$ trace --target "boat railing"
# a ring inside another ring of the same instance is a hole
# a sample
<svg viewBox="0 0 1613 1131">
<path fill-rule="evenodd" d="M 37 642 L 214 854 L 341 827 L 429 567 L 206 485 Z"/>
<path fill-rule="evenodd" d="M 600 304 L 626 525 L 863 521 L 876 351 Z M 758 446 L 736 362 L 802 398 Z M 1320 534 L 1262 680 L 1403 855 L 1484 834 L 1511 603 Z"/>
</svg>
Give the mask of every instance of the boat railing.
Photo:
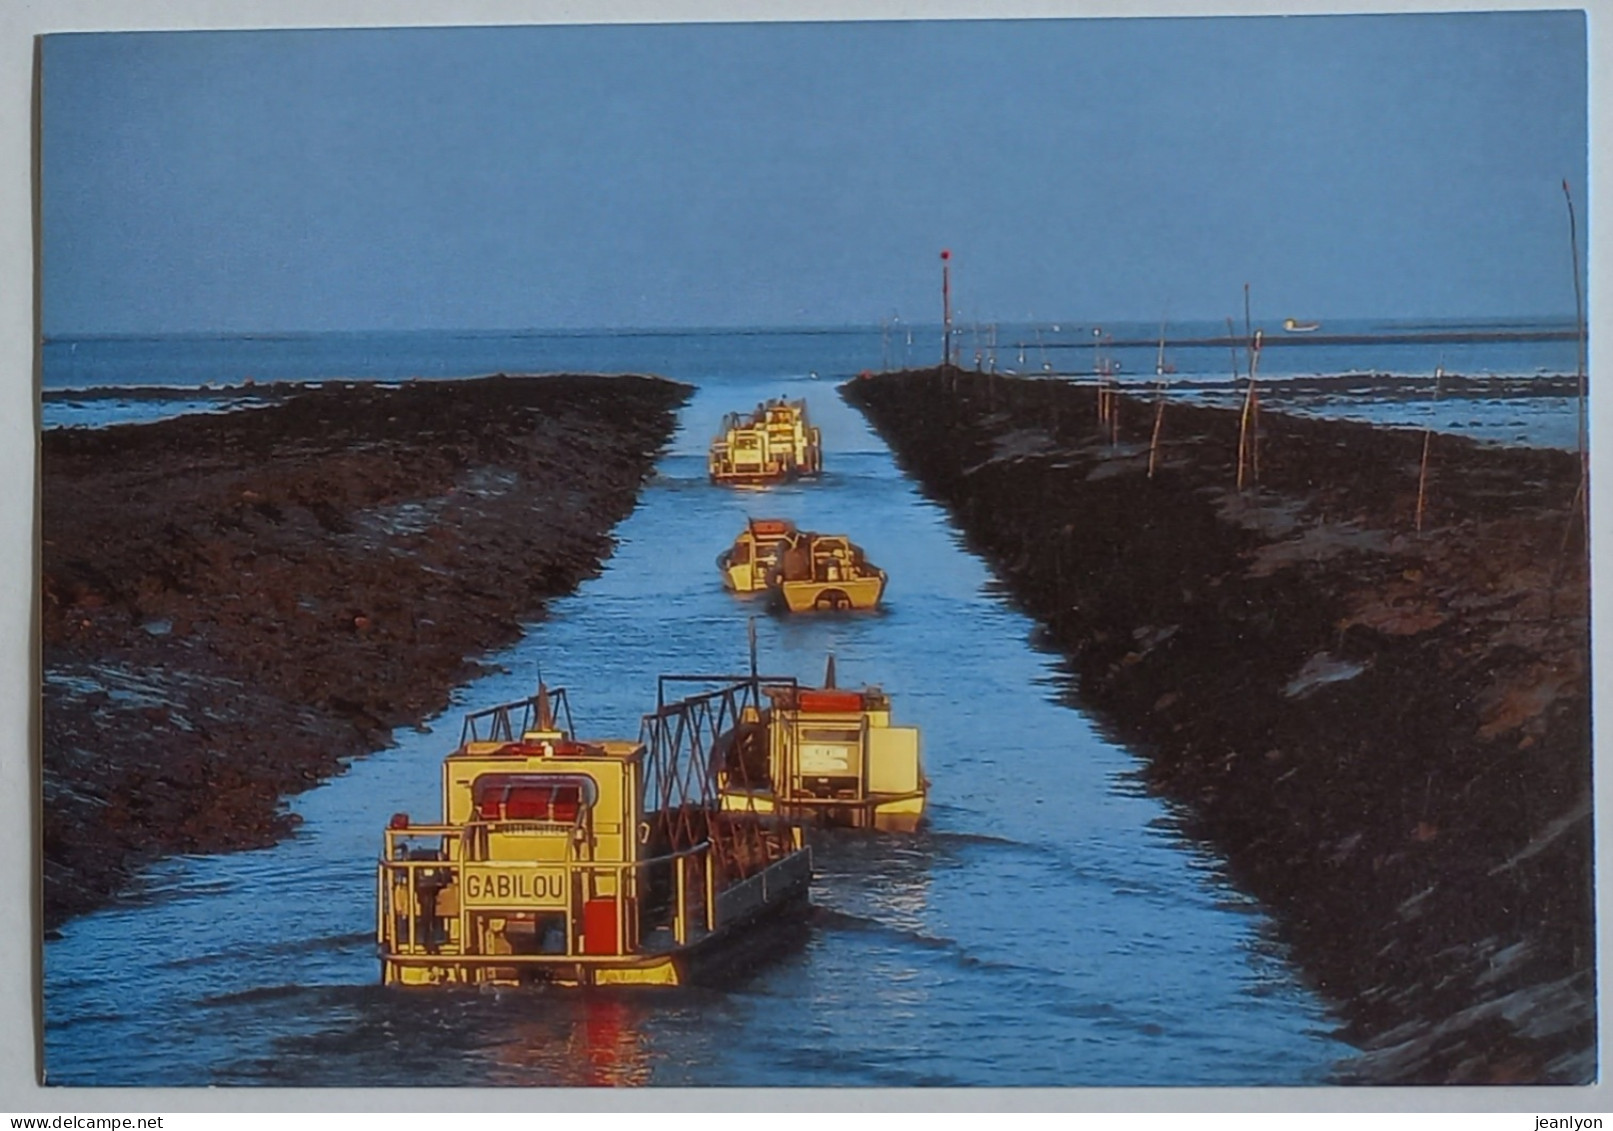
<svg viewBox="0 0 1613 1131">
<path fill-rule="evenodd" d="M 673 812 L 690 806 L 702 810 L 715 804 L 718 780 L 733 778 L 731 768 L 718 764 L 722 739 L 744 721 L 748 712 L 761 713 L 763 685 L 797 687 L 797 679 L 792 676 L 671 674 L 658 677 L 656 711 L 642 717 L 640 740 L 650 752 L 649 794 L 663 811 Z M 710 688 L 669 702 L 668 689 L 679 684 Z M 763 784 L 741 780 L 737 784 L 747 786 Z"/>
<path fill-rule="evenodd" d="M 377 941 L 388 956 L 451 953 L 457 961 L 469 957 L 493 965 L 532 965 L 587 957 L 625 957 L 643 953 L 639 944 L 647 936 L 666 930 L 670 944 L 683 947 L 698 933 L 714 932 L 724 919 L 718 888 L 720 868 L 709 840 L 637 862 L 480 860 L 411 857 L 405 841 L 429 837 L 459 838 L 477 822 L 466 825 L 421 825 L 386 830 L 384 857 L 378 862 Z M 485 954 L 477 943 L 475 917 L 529 912 L 562 913 L 568 923 L 563 954 Z M 585 906 L 604 898 L 614 906 L 613 949 L 604 950 L 590 945 L 577 950 L 578 926 L 587 924 Z M 649 905 L 654 874 L 670 870 L 671 889 L 667 903 Z M 458 905 L 445 914 L 436 910 L 438 893 L 451 883 L 458 884 Z M 486 893 L 471 894 L 471 877 L 478 877 Z M 601 879 L 610 880 L 610 895 L 593 895 L 602 890 Z"/>
<path fill-rule="evenodd" d="M 532 729 L 534 723 L 540 720 L 542 701 L 547 697 L 551 719 L 563 720 L 565 733 L 571 734 L 575 732 L 565 688 L 545 689 L 525 699 L 510 702 L 468 714 L 463 721 L 460 743 L 462 747 L 470 742 L 493 741 L 514 742 L 523 734 Z"/>
<path fill-rule="evenodd" d="M 727 708 L 721 712 L 717 723 L 725 722 L 746 706 L 760 707 L 760 688 L 762 684 L 797 686 L 798 680 L 793 676 L 776 676 L 745 674 L 672 674 L 659 676 L 657 686 L 657 708 L 655 714 L 643 716 L 645 720 L 668 717 L 688 712 L 707 704 L 719 704 Z M 713 690 L 687 696 L 679 700 L 669 702 L 666 695 L 670 684 L 706 685 Z"/>
<path fill-rule="evenodd" d="M 674 850 L 701 840 L 713 841 L 725 881 L 745 879 L 790 853 L 794 831 L 787 820 L 743 789 L 762 781 L 734 781 L 730 745 L 743 726 L 761 717 L 763 676 L 753 675 L 664 675 L 658 680 L 657 709 L 641 719 L 640 742 L 647 751 L 645 781 L 646 808 L 665 814 L 665 836 Z M 741 786 L 739 807 L 724 805 L 718 789 L 723 781 Z M 668 688 L 694 684 L 708 688 L 668 703 Z M 795 684 L 791 677 L 766 677 L 767 684 Z"/>
</svg>

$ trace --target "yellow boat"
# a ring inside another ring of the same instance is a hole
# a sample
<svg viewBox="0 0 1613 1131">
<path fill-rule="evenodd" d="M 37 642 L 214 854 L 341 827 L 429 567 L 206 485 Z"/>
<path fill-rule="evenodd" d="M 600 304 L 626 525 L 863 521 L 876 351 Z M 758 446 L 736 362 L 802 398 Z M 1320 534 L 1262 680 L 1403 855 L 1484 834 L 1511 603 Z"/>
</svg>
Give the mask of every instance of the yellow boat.
<svg viewBox="0 0 1613 1131">
<path fill-rule="evenodd" d="M 722 805 L 733 812 L 779 812 L 796 821 L 913 833 L 923 820 L 929 784 L 922 772 L 919 729 L 891 725 L 889 697 L 878 687 L 838 690 L 831 656 L 823 688 L 802 688 L 793 680 L 766 681 L 760 690 L 770 705 L 744 714 L 713 748 Z"/>
<path fill-rule="evenodd" d="M 717 564 L 722 574 L 725 587 L 735 593 L 748 594 L 766 591 L 768 575 L 777 567 L 779 549 L 797 529 L 791 521 L 779 519 L 751 519 L 731 547 L 718 555 Z"/>
<path fill-rule="evenodd" d="M 842 535 L 828 535 L 796 531 L 786 536 L 777 552 L 778 564 L 768 576 L 768 586 L 775 604 L 793 612 L 829 610 L 866 610 L 876 608 L 883 594 L 887 580 L 887 573 L 868 562 L 863 550 Z"/>
<path fill-rule="evenodd" d="M 808 422 L 806 401 L 777 399 L 759 405 L 752 414 L 731 413 L 725 416 L 708 452 L 708 469 L 711 480 L 716 483 L 759 484 L 786 482 L 801 477 L 817 476 L 822 470 L 821 431 Z"/>
<path fill-rule="evenodd" d="M 415 824 L 404 813 L 392 817 L 378 866 L 377 937 L 384 983 L 401 985 L 558 983 L 568 985 L 679 985 L 723 968 L 741 951 L 754 951 L 762 925 L 806 904 L 812 861 L 799 832 L 777 815 L 727 803 L 705 769 L 723 726 L 759 702 L 755 687 L 741 681 L 646 714 L 638 740 L 575 741 L 563 690 L 468 715 L 459 745 L 442 763 L 442 815 L 437 823 Z M 557 726 L 556 709 L 569 725 Z"/>
</svg>

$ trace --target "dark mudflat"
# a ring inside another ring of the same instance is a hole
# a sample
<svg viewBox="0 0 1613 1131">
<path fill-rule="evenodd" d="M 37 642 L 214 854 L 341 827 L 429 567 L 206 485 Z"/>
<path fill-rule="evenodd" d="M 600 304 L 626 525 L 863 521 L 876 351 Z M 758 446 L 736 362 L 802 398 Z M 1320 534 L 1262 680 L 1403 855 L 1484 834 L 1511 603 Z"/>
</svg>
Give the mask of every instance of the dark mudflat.
<svg viewBox="0 0 1613 1131">
<path fill-rule="evenodd" d="M 450 690 L 479 671 L 474 657 L 517 640 L 521 624 L 596 571 L 613 549 L 609 530 L 631 511 L 689 389 L 640 377 L 495 378 L 402 385 L 337 384 L 295 393 L 279 388 L 270 407 L 99 430 L 55 430 L 43 436 L 43 865 L 46 926 L 107 900 L 156 855 L 263 846 L 293 827 L 281 799 L 340 771 L 348 758 L 376 750 L 395 727 L 420 723 L 447 705 Z"/>
<path fill-rule="evenodd" d="M 1164 412 L 1156 474 L 1147 475 L 1156 407 L 1145 399 L 1119 398 L 1119 434 L 1098 424 L 1094 388 L 949 370 L 880 375 L 848 383 L 842 394 L 865 412 L 927 494 L 946 505 L 969 539 L 1069 659 L 1077 701 L 1142 757 L 1141 775 L 1182 813 L 1186 828 L 1222 852 L 1234 880 L 1268 904 L 1301 970 L 1339 1009 L 1364 1056 L 1340 1070 L 1344 1079 L 1383 1082 L 1585 1083 L 1595 1074 L 1588 585 L 1576 454 L 1486 447 L 1454 436 L 1433 437 L 1423 532 L 1414 527 L 1423 433 L 1263 413 L 1257 479 L 1235 489 L 1239 414 L 1172 403 Z"/>
</svg>

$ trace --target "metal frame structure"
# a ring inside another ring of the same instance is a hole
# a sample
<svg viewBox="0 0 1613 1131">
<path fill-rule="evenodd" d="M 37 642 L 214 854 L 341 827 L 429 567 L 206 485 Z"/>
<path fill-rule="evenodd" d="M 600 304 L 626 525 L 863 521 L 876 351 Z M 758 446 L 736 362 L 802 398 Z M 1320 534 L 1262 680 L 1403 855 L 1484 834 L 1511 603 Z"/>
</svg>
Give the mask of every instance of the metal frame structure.
<svg viewBox="0 0 1613 1131">
<path fill-rule="evenodd" d="M 658 678 L 656 711 L 642 719 L 640 739 L 650 753 L 646 771 L 646 796 L 655 796 L 659 812 L 669 815 L 669 840 L 674 849 L 705 831 L 728 874 L 743 880 L 771 859 L 786 840 L 797 835 L 782 814 L 757 811 L 753 805 L 739 811 L 721 809 L 718 787 L 719 768 L 713 757 L 719 740 L 743 722 L 747 709 L 759 714 L 762 708 L 762 684 L 795 686 L 794 677 L 664 675 Z M 715 689 L 667 703 L 666 695 L 668 683 L 721 684 Z M 708 815 L 714 812 L 726 812 L 740 819 L 712 823 Z"/>
</svg>

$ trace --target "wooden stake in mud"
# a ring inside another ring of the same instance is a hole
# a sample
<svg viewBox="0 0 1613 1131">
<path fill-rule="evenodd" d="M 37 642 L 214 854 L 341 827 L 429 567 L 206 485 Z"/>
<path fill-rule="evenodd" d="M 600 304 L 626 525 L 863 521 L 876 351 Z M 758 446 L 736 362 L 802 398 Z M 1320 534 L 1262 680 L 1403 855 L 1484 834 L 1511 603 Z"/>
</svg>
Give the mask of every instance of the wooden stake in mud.
<svg viewBox="0 0 1613 1131">
<path fill-rule="evenodd" d="M 1118 394 L 1113 377 L 1114 369 L 1112 361 L 1101 353 L 1101 345 L 1104 339 L 1101 327 L 1094 327 L 1094 370 L 1097 394 L 1097 416 L 1100 432 L 1108 431 L 1111 445 L 1118 443 Z"/>
<path fill-rule="evenodd" d="M 1157 385 L 1155 418 L 1151 437 L 1147 478 L 1152 479 L 1156 470 L 1158 448 L 1162 427 L 1165 404 L 1165 383 L 1162 378 Z"/>
<path fill-rule="evenodd" d="M 1100 428 L 1107 423 L 1107 415 L 1106 382 L 1100 355 L 1101 327 L 1095 327 L 1093 331 L 1094 337 L 1094 352 L 1093 356 L 1094 374 L 1097 391 L 1097 401 L 1096 406 L 1097 418 Z"/>
<path fill-rule="evenodd" d="M 1246 389 L 1246 393 L 1240 417 L 1240 428 L 1237 451 L 1236 480 L 1236 489 L 1241 492 L 1244 488 L 1248 443 L 1247 437 L 1251 411 L 1251 397 L 1254 383 L 1250 382 Z"/>
<path fill-rule="evenodd" d="M 1567 565 L 1567 553 L 1572 530 L 1578 524 L 1583 532 L 1582 560 L 1589 572 L 1590 542 L 1590 522 L 1588 469 L 1586 378 L 1586 331 L 1578 263 L 1577 226 L 1571 192 L 1566 177 L 1561 183 L 1569 213 L 1571 256 L 1576 303 L 1578 400 L 1578 441 L 1581 473 L 1574 502 L 1570 504 L 1571 513 L 1564 529 L 1557 562 L 1553 572 L 1548 593 L 1547 618 L 1555 618 L 1557 592 Z"/>
<path fill-rule="evenodd" d="M 1106 361 L 1106 383 L 1109 389 L 1110 447 L 1118 446 L 1119 414 L 1118 410 L 1119 400 L 1118 389 L 1109 381 Z"/>
<path fill-rule="evenodd" d="M 1424 443 L 1422 451 L 1415 515 L 1415 528 L 1418 533 L 1422 533 L 1425 510 L 1426 486 L 1433 430 L 1431 421 L 1429 426 L 1425 431 Z M 1442 376 L 1442 366 L 1436 366 L 1433 401 L 1437 404 Z"/>
<path fill-rule="evenodd" d="M 1255 374 L 1260 373 L 1260 354 L 1261 342 L 1265 342 L 1265 331 L 1256 330 L 1253 342 L 1248 351 L 1248 462 L 1255 476 L 1255 482 L 1260 482 L 1260 389 L 1255 382 Z"/>
<path fill-rule="evenodd" d="M 1253 428 L 1258 410 L 1255 377 L 1261 340 L 1258 333 L 1250 342 L 1250 365 L 1248 382 L 1240 419 L 1240 429 L 1237 453 L 1237 467 L 1236 484 L 1239 491 L 1243 491 L 1246 466 L 1253 464 L 1258 480 L 1258 441 Z"/>
<path fill-rule="evenodd" d="M 1577 250 L 1577 224 L 1569 185 L 1566 177 L 1562 183 L 1570 221 L 1570 236 L 1574 289 L 1576 304 L 1578 402 L 1578 442 L 1581 474 L 1578 492 L 1584 526 L 1584 539 L 1588 556 L 1590 533 L 1590 516 L 1588 490 L 1587 401 L 1586 392 L 1586 329 Z"/>
<path fill-rule="evenodd" d="M 1260 432 L 1259 420 L 1260 410 L 1260 400 L 1257 389 L 1251 381 L 1251 427 L 1252 469 L 1254 481 L 1258 484 L 1260 479 L 1260 446 L 1259 442 Z"/>
<path fill-rule="evenodd" d="M 940 253 L 943 269 L 942 289 L 943 305 L 943 353 L 942 364 L 944 368 L 952 362 L 952 324 L 950 304 L 949 271 L 950 249 L 943 249 Z"/>
<path fill-rule="evenodd" d="M 1237 355 L 1237 339 L 1234 321 L 1229 315 L 1225 320 L 1227 331 L 1227 337 L 1231 362 L 1233 389 L 1235 393 L 1237 383 L 1241 375 L 1241 371 Z M 1240 490 L 1241 484 L 1243 449 L 1242 437 L 1240 433 L 1238 456 L 1238 475 Z"/>
</svg>

